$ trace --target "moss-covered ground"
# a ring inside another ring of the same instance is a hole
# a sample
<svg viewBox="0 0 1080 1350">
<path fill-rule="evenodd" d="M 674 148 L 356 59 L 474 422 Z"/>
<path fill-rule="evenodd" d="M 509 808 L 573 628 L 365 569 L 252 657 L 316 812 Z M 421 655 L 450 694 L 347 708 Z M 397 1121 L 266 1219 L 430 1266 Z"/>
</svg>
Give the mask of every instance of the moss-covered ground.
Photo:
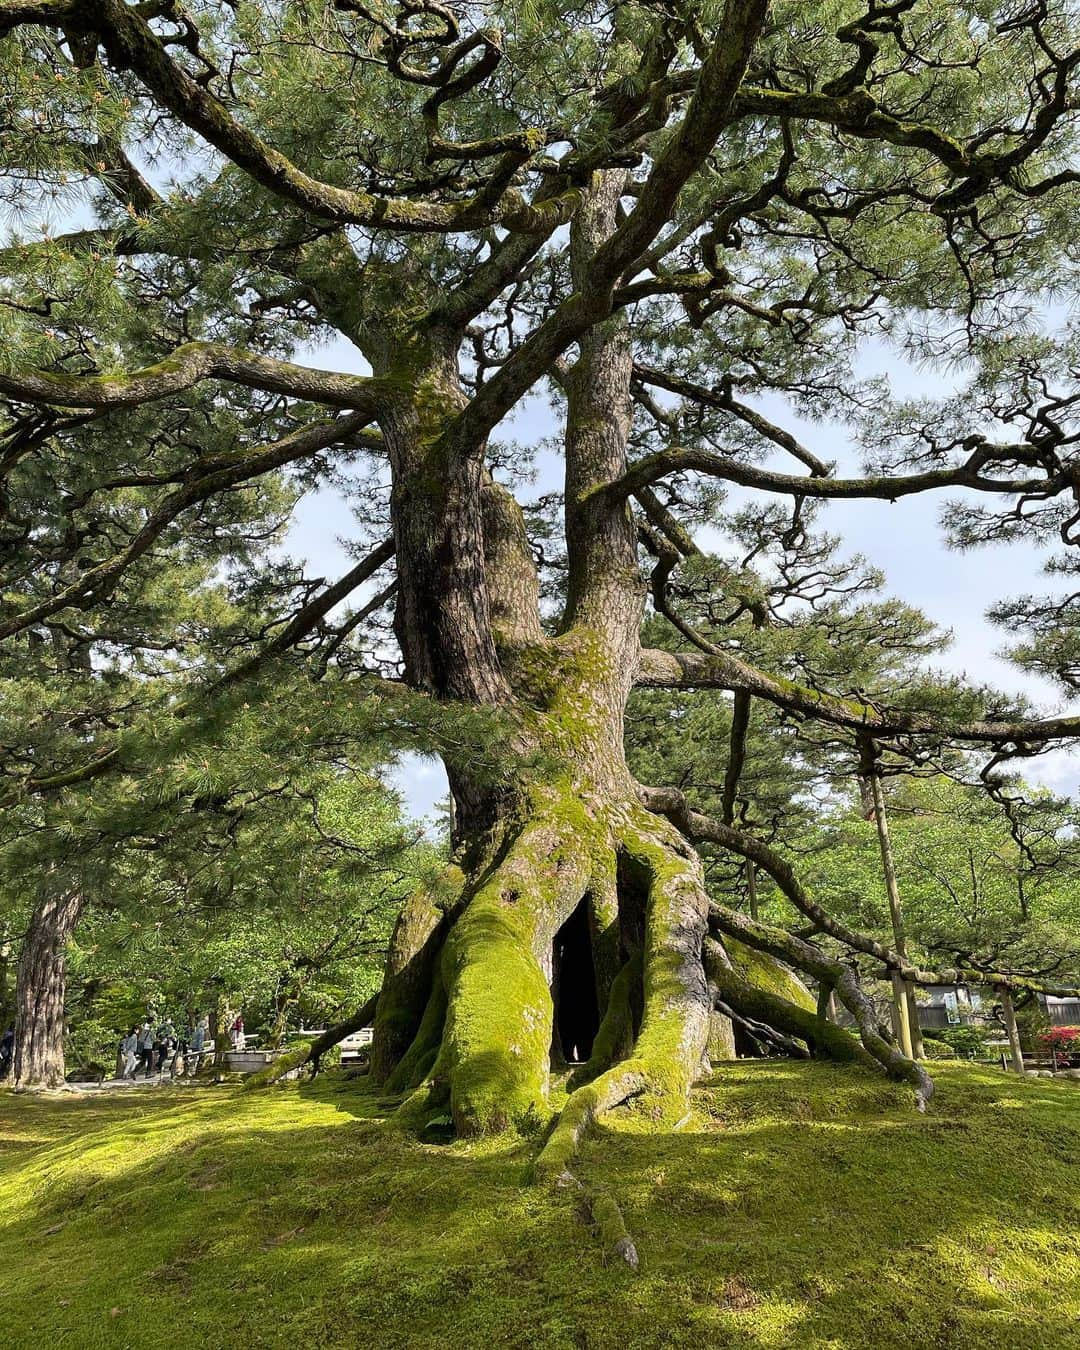
<svg viewBox="0 0 1080 1350">
<path fill-rule="evenodd" d="M 638 1275 L 603 1255 L 578 1194 L 521 1185 L 529 1148 L 497 1142 L 424 1146 L 386 1127 L 373 1096 L 334 1077 L 255 1094 L 228 1087 L 51 1099 L 0 1094 L 0 1340 L 7 1347 L 620 1347 L 781 1347 L 1071 1350 L 1080 1345 L 1080 1086 L 956 1066 L 935 1068 L 939 1090 L 925 1118 L 907 1108 L 908 1096 L 855 1069 L 762 1061 L 728 1066 L 696 1094 L 697 1114 L 678 1133 L 649 1134 L 631 1119 L 615 1119 L 586 1143 L 579 1175 L 606 1183 L 621 1204 L 643 1262 Z"/>
</svg>

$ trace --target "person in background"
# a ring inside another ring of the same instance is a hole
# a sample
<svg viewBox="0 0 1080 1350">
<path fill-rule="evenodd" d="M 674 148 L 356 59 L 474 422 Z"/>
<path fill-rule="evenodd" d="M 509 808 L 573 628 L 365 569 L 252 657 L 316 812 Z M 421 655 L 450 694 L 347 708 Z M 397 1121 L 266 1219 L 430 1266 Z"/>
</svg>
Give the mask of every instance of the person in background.
<svg viewBox="0 0 1080 1350">
<path fill-rule="evenodd" d="M 149 1077 L 153 1069 L 154 1047 L 154 1036 L 150 1021 L 145 1021 L 137 1035 L 137 1043 L 138 1063 L 144 1070 L 144 1077 Z"/>
<path fill-rule="evenodd" d="M 243 1052 L 245 1048 L 245 1035 L 244 1024 L 242 1014 L 239 1013 L 232 1026 L 231 1033 L 231 1042 L 233 1050 L 239 1052 Z"/>
<path fill-rule="evenodd" d="M 194 1025 L 189 1033 L 188 1038 L 189 1051 L 188 1056 L 188 1073 L 193 1076 L 197 1072 L 199 1064 L 204 1053 L 207 1027 L 206 1019 L 196 1016 Z"/>
<path fill-rule="evenodd" d="M 157 1034 L 158 1044 L 157 1071 L 162 1072 L 165 1063 L 173 1054 L 177 1046 L 177 1037 L 175 1026 L 167 1017 L 160 1027 Z"/>
<path fill-rule="evenodd" d="M 14 1032 L 14 1026 L 9 1026 L 4 1032 L 0 1042 L 0 1080 L 6 1079 L 10 1070 L 13 1056 Z"/>
<path fill-rule="evenodd" d="M 124 1058 L 123 1062 L 122 1077 L 126 1079 L 134 1079 L 136 1069 L 138 1061 L 138 1030 L 134 1026 L 121 1042 L 120 1046 L 121 1052 Z"/>
</svg>

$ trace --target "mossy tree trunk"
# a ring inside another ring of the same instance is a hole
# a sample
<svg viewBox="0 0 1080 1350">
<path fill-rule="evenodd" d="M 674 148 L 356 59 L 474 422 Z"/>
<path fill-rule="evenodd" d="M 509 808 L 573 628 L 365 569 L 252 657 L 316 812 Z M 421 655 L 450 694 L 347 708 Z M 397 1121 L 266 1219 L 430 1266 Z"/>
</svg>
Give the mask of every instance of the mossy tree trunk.
<svg viewBox="0 0 1080 1350">
<path fill-rule="evenodd" d="M 42 894 L 32 915 L 23 941 L 17 973 L 15 1029 L 12 1080 L 16 1088 L 57 1087 L 65 1080 L 64 1034 L 64 1009 L 66 990 L 66 948 L 83 908 L 83 896 L 80 890 L 59 885 L 55 874 L 49 873 L 44 880 Z"/>
<path fill-rule="evenodd" d="M 697 853 L 675 824 L 646 808 L 624 758 L 622 721 L 640 661 L 639 636 L 646 592 L 631 513 L 623 497 L 604 490 L 624 473 L 631 420 L 632 351 L 626 320 L 615 313 L 580 338 L 575 362 L 564 370 L 568 590 L 562 622 L 553 636 L 540 626 L 538 578 L 519 507 L 483 469 L 484 447 L 443 433 L 461 398 L 450 342 L 431 329 L 404 342 L 384 333 L 369 348 L 376 371 L 411 391 L 381 426 L 394 476 L 393 513 L 402 598 L 395 621 L 411 683 L 437 696 L 500 708 L 508 726 L 498 782 L 481 781 L 451 764 L 455 857 L 438 888 L 407 903 L 393 936 L 375 1021 L 371 1076 L 403 1099 L 397 1118 L 411 1128 L 449 1115 L 462 1136 L 539 1127 L 548 1119 L 551 1065 L 574 1048 L 556 1036 L 556 999 L 580 998 L 584 978 L 596 1021 L 577 1040 L 591 1051 L 572 1076 L 570 1101 L 541 1156 L 540 1172 L 562 1174 L 583 1131 L 598 1114 L 630 1099 L 654 1121 L 674 1124 L 686 1116 L 690 1089 L 704 1066 L 716 995 L 703 963 L 711 907 Z M 571 228 L 574 281 L 583 286 L 597 252 L 615 229 L 623 175 L 615 171 L 596 175 Z M 813 999 L 788 975 L 775 993 L 777 962 L 761 954 L 724 989 L 728 1002 L 766 990 L 772 1011 L 799 1028 L 816 1027 Z M 590 950 L 573 965 L 575 987 L 558 964 L 556 939 L 583 905 L 588 921 L 571 927 Z"/>
</svg>

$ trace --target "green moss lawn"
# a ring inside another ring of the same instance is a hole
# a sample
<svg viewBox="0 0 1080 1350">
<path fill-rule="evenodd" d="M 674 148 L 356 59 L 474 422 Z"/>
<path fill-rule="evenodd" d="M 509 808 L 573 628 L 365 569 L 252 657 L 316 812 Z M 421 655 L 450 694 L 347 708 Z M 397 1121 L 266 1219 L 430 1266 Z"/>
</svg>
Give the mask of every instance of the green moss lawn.
<svg viewBox="0 0 1080 1350">
<path fill-rule="evenodd" d="M 0 1097 L 0 1341 L 6 1347 L 599 1347 L 848 1348 L 1073 1350 L 1080 1345 L 1080 1084 L 1018 1079 L 990 1070 L 938 1067 L 939 1093 L 925 1119 L 904 1106 L 907 1096 L 853 1069 L 761 1062 L 728 1066 L 697 1094 L 697 1114 L 678 1134 L 650 1135 L 631 1119 L 615 1120 L 587 1145 L 578 1171 L 612 1187 L 642 1256 L 639 1274 L 605 1259 L 577 1195 L 521 1185 L 528 1149 L 499 1143 L 420 1145 L 387 1128 L 372 1096 L 330 1076 L 310 1085 L 249 1094 L 230 1087 L 84 1098 Z"/>
</svg>

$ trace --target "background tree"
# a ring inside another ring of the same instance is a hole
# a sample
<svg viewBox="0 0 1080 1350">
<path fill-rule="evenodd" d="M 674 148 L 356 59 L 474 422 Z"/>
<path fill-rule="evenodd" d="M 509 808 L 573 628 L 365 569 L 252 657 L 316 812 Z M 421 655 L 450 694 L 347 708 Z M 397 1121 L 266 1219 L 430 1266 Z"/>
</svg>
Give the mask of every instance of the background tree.
<svg viewBox="0 0 1080 1350">
<path fill-rule="evenodd" d="M 1020 850 L 999 807 L 980 790 L 941 776 L 925 779 L 891 781 L 889 812 L 897 869 L 901 876 L 908 933 L 919 961 L 1023 970 L 1074 979 L 1080 960 L 1075 899 L 1076 862 L 1072 808 L 1043 792 L 1031 794 L 1030 813 L 1038 820 L 1041 838 L 1031 858 Z M 863 932 L 874 932 L 886 942 L 889 936 L 872 825 L 851 808 L 821 822 L 819 837 L 811 844 L 801 870 L 828 909 Z"/>
<path fill-rule="evenodd" d="M 142 779 L 116 773 L 89 793 L 39 796 L 6 811 L 0 842 L 5 904 L 19 953 L 14 1080 L 17 1086 L 63 1082 L 65 963 L 67 945 L 90 915 L 92 930 L 124 935 L 164 926 L 176 948 L 217 940 L 226 948 L 243 916 L 276 909 L 283 924 L 300 924 L 305 909 L 312 923 L 344 924 L 351 905 L 357 921 L 378 909 L 387 923 L 400 899 L 393 877 L 419 878 L 430 864 L 430 850 L 399 820 L 397 802 L 371 773 L 381 743 L 378 727 L 354 708 L 329 705 L 306 683 L 280 705 L 264 697 L 218 705 L 223 720 L 164 743 L 145 730 L 153 763 Z M 175 976 L 197 961 L 192 953 L 177 964 L 174 950 L 171 967 Z M 219 971 L 216 994 L 235 992 Z M 49 923 L 64 899 L 63 922 Z M 208 1002 L 206 1009 L 217 1022 L 217 1005 Z"/>
<path fill-rule="evenodd" d="M 300 1026 L 336 1022 L 377 990 L 389 935 L 403 899 L 438 863 L 437 852 L 401 824 L 396 799 L 371 779 L 339 779 L 274 797 L 269 809 L 244 809 L 216 831 L 209 820 L 199 833 L 149 849 L 126 849 L 106 891 L 98 889 L 69 956 L 69 1031 L 79 1059 L 111 1063 L 113 1043 L 125 1025 L 151 1014 L 156 1023 L 168 1014 L 181 1031 L 222 1004 L 243 1010 L 248 1031 L 265 1047 L 277 1046 Z"/>
</svg>

